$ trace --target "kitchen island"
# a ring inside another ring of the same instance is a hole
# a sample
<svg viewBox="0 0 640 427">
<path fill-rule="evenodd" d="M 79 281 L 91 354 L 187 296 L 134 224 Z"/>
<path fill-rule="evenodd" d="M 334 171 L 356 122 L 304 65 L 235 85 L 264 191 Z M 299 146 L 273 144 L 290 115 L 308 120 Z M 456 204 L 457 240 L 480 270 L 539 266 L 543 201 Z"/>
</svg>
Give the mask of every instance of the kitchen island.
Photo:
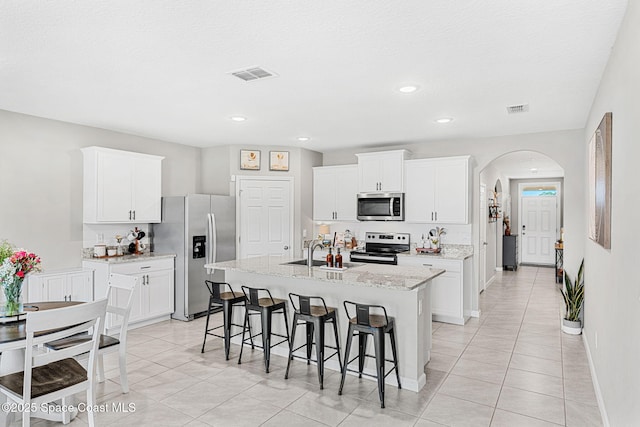
<svg viewBox="0 0 640 427">
<path fill-rule="evenodd" d="M 342 304 L 346 300 L 363 303 L 384 305 L 389 315 L 396 319 L 399 368 L 403 389 L 418 391 L 425 385 L 426 379 L 424 367 L 430 358 L 431 340 L 431 317 L 430 280 L 442 274 L 445 270 L 420 267 L 402 267 L 390 265 L 349 263 L 344 271 L 325 270 L 321 267 L 309 268 L 305 265 L 285 264 L 294 260 L 281 256 L 266 256 L 208 264 L 204 267 L 225 270 L 226 280 L 239 292 L 241 285 L 269 288 L 274 298 L 287 298 L 289 292 L 312 296 L 323 296 L 328 306 L 337 307 L 339 315 L 338 326 L 340 337 L 341 355 L 344 351 L 348 320 Z M 272 353 L 286 357 L 289 351 L 284 344 L 272 349 Z M 284 333 L 284 321 L 274 318 L 274 332 Z M 329 369 L 339 370 L 337 359 L 331 358 L 324 366 Z M 243 310 L 235 310 L 234 323 L 242 324 Z M 373 360 L 367 360 L 365 371 L 375 373 Z M 389 375 L 385 382 L 396 386 L 395 376 Z M 301 343 L 304 328 L 299 328 L 300 335 L 296 341 Z M 330 346 L 333 339 L 327 335 L 327 341 Z M 289 314 L 293 310 L 289 303 Z M 352 348 L 352 357 L 356 354 Z M 387 371 L 391 366 L 387 362 Z M 236 337 L 236 344 L 241 341 Z"/>
</svg>

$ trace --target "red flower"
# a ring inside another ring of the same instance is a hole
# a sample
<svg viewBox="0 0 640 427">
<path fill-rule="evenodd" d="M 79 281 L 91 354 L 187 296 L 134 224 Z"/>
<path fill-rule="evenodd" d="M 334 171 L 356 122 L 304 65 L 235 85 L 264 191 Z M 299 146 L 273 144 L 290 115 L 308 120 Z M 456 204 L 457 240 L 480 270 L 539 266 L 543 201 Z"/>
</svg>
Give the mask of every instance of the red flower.
<svg viewBox="0 0 640 427">
<path fill-rule="evenodd" d="M 25 274 L 23 271 L 19 271 L 15 274 L 19 277 L 22 278 L 24 278 Z"/>
</svg>

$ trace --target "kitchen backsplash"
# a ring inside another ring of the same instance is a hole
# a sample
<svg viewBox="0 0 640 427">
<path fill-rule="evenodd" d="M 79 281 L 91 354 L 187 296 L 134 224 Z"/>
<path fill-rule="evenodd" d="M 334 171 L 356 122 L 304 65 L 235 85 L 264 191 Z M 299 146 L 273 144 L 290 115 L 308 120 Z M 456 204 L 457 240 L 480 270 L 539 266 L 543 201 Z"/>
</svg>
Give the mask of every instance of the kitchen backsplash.
<svg viewBox="0 0 640 427">
<path fill-rule="evenodd" d="M 92 248 L 97 242 L 97 236 L 102 235 L 104 239 L 104 243 L 109 246 L 116 246 L 116 241 L 115 236 L 118 235 L 125 237 L 121 244 L 130 244 L 126 237 L 127 234 L 136 227 L 140 230 L 144 231 L 147 235 L 140 241 L 149 247 L 149 237 L 151 233 L 151 229 L 150 224 L 144 223 L 127 223 L 125 224 L 83 224 L 83 248 Z"/>
<path fill-rule="evenodd" d="M 336 222 L 329 224 L 330 233 L 339 232 L 343 232 L 348 229 L 356 236 L 357 240 L 364 240 L 366 232 L 391 232 L 410 233 L 412 244 L 418 242 L 424 233 L 426 237 L 431 229 L 437 226 L 444 227 L 446 232 L 441 238 L 442 244 L 468 245 L 472 245 L 472 224 L 462 225 L 420 224 L 401 222 L 368 221 L 366 222 Z M 317 236 L 319 227 L 317 223 L 314 227 L 314 232 L 313 237 Z"/>
</svg>

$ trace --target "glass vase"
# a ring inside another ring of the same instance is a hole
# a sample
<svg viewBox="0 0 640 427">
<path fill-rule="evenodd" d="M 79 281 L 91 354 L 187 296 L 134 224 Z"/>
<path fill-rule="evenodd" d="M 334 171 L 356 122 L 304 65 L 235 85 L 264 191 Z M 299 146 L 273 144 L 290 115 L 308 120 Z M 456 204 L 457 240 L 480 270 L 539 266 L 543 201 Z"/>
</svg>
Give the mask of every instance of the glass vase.
<svg viewBox="0 0 640 427">
<path fill-rule="evenodd" d="M 9 316 L 14 316 L 19 314 L 23 312 L 22 299 L 22 295 L 21 293 L 23 281 L 24 279 L 15 277 L 13 281 L 3 283 L 3 289 L 5 298 L 4 307 L 4 315 L 8 317 Z"/>
</svg>

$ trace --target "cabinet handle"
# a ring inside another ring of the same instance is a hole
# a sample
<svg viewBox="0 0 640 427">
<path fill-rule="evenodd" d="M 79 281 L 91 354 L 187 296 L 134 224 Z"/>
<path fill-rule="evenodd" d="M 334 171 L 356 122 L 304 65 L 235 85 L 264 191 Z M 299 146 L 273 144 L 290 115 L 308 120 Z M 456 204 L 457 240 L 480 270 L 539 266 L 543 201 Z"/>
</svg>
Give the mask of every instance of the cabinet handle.
<svg viewBox="0 0 640 427">
<path fill-rule="evenodd" d="M 130 209 L 129 214 L 129 220 L 132 220 L 132 212 Z"/>
<path fill-rule="evenodd" d="M 136 214 L 134 209 L 133 212 L 133 220 L 137 219 L 135 217 L 136 215 L 134 214 Z"/>
<path fill-rule="evenodd" d="M 432 222 L 434 218 L 434 214 L 432 211 L 431 213 L 431 218 Z"/>
<path fill-rule="evenodd" d="M 421 265 L 431 267 L 434 265 L 430 264 L 423 264 Z"/>
<path fill-rule="evenodd" d="M 152 267 L 150 266 L 142 266 L 144 267 L 140 267 L 140 269 L 148 269 Z"/>
<path fill-rule="evenodd" d="M 437 210 L 435 213 L 435 219 L 437 222 Z"/>
</svg>

